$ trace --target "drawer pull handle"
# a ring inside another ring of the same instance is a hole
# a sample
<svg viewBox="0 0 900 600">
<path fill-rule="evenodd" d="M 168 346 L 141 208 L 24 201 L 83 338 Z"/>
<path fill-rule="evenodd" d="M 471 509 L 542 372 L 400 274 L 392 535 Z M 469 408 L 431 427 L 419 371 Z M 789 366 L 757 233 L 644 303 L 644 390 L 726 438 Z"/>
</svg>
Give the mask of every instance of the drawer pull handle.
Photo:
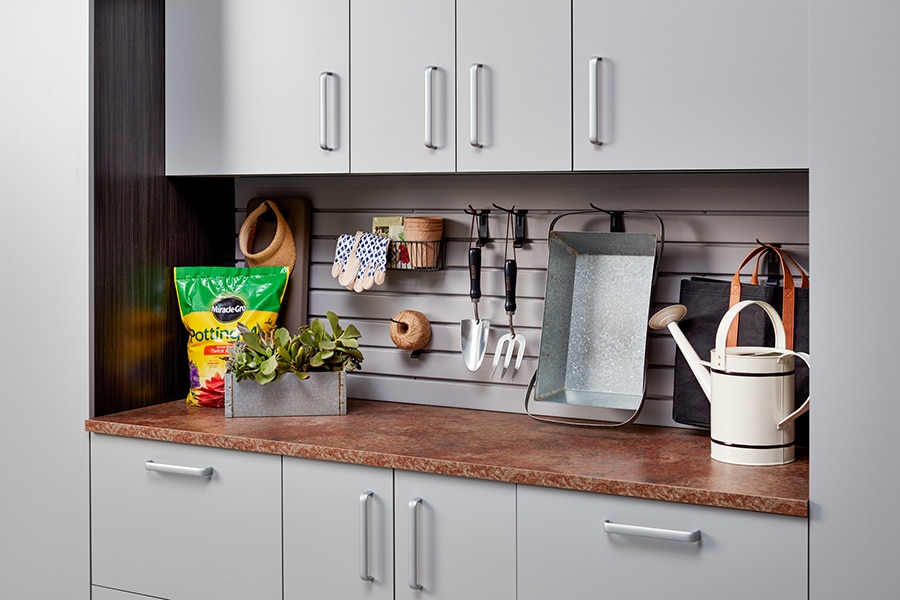
<svg viewBox="0 0 900 600">
<path fill-rule="evenodd" d="M 701 534 L 700 530 L 688 531 L 684 531 L 664 529 L 641 526 L 613 523 L 608 520 L 603 523 L 603 528 L 606 533 L 666 540 L 691 543 L 699 542 L 701 538 Z"/>
<path fill-rule="evenodd" d="M 331 72 L 323 72 L 320 74 L 319 105 L 320 110 L 319 137 L 319 145 L 322 150 L 327 151 L 333 151 L 334 147 L 329 143 L 329 120 L 330 112 L 329 81 L 334 79 L 335 75 Z"/>
<path fill-rule="evenodd" d="M 433 112 L 434 92 L 434 80 L 437 67 L 433 66 L 428 66 L 425 71 L 425 139 L 424 144 L 426 148 L 433 149 L 438 149 L 434 142 L 434 116 Z"/>
<path fill-rule="evenodd" d="M 409 501 L 409 537 L 408 541 L 409 553 L 409 565 L 408 584 L 409 588 L 416 590 L 422 590 L 423 586 L 418 582 L 417 561 L 417 541 L 418 537 L 417 528 L 417 508 L 424 501 L 419 496 Z"/>
<path fill-rule="evenodd" d="M 592 57 L 589 62 L 589 139 L 592 144 L 597 145 L 602 145 L 602 141 L 600 137 L 600 92 L 599 88 L 601 57 Z"/>
<path fill-rule="evenodd" d="M 154 462 L 148 459 L 145 463 L 145 469 L 149 471 L 174 474 L 184 475 L 203 478 L 207 478 L 212 476 L 214 470 L 212 466 L 202 467 L 192 467 Z"/>
<path fill-rule="evenodd" d="M 364 581 L 374 581 L 374 577 L 369 574 L 368 555 L 368 510 L 369 500 L 373 495 L 373 491 L 366 491 L 361 494 L 359 499 L 360 507 L 360 520 L 359 577 Z"/>
<path fill-rule="evenodd" d="M 471 146 L 477 148 L 484 148 L 479 138 L 479 74 L 483 67 L 480 63 L 470 65 L 470 130 L 469 141 Z"/>
</svg>

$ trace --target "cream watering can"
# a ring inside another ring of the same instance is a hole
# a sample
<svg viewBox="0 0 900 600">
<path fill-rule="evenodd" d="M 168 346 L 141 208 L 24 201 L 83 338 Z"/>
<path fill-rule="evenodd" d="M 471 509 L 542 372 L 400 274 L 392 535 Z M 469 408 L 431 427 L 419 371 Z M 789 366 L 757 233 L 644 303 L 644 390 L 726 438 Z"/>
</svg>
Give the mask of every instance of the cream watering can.
<svg viewBox="0 0 900 600">
<path fill-rule="evenodd" d="M 702 361 L 678 326 L 687 311 L 683 305 L 675 305 L 662 309 L 651 317 L 649 324 L 652 329 L 668 329 L 710 402 L 711 457 L 721 462 L 746 465 L 780 465 L 794 461 L 794 421 L 809 409 L 809 397 L 794 411 L 794 356 L 798 357 L 809 366 L 809 354 L 787 350 L 785 329 L 776 310 L 769 303 L 748 300 L 737 303 L 726 312 L 717 328 L 716 345 L 710 352 L 710 362 Z M 750 305 L 759 305 L 769 317 L 775 330 L 775 348 L 745 346 L 726 347 L 727 331 L 739 313 Z"/>
</svg>

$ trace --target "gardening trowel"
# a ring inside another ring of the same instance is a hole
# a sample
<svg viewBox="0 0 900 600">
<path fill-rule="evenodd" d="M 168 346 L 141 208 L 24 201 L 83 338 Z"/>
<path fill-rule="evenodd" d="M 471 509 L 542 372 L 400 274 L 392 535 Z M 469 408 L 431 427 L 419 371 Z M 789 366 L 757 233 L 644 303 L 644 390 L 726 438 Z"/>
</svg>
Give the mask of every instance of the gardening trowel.
<svg viewBox="0 0 900 600">
<path fill-rule="evenodd" d="M 473 372 L 479 369 L 485 356 L 489 335 L 490 320 L 479 319 L 478 304 L 481 297 L 481 247 L 474 247 L 469 249 L 468 259 L 470 280 L 470 297 L 474 305 L 475 319 L 465 319 L 461 321 L 461 349 L 466 367 Z"/>
</svg>

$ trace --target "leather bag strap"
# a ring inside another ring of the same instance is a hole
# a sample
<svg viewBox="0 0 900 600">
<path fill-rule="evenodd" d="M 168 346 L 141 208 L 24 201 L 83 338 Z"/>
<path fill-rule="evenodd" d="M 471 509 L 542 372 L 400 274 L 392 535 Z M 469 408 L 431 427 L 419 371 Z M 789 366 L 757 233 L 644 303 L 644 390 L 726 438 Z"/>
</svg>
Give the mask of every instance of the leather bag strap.
<svg viewBox="0 0 900 600">
<path fill-rule="evenodd" d="M 784 278 L 782 312 L 782 320 L 786 334 L 787 348 L 792 350 L 794 346 L 795 283 L 793 273 L 788 264 L 793 264 L 801 274 L 801 287 L 809 288 L 809 277 L 796 261 L 790 254 L 783 250 L 774 246 L 762 244 L 751 251 L 745 258 L 735 273 L 731 282 L 729 307 L 736 305 L 741 299 L 741 283 L 740 278 L 742 269 L 755 257 L 759 257 L 767 251 L 772 251 L 778 256 Z M 729 330 L 726 345 L 731 346 L 737 346 L 738 328 L 739 321 L 736 317 Z M 758 271 L 759 261 L 757 260 L 751 280 L 751 284 L 758 285 Z"/>
</svg>

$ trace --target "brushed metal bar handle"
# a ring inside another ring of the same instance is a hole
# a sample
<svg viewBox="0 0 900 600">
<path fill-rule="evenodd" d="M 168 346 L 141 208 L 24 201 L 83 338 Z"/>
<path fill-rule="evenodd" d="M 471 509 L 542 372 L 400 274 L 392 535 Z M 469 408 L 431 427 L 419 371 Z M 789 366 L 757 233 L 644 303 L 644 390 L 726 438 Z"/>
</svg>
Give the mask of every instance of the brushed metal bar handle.
<svg viewBox="0 0 900 600">
<path fill-rule="evenodd" d="M 600 137 L 600 105 L 599 92 L 600 68 L 602 57 L 592 57 L 589 62 L 589 139 L 592 144 L 599 145 L 603 143 Z"/>
<path fill-rule="evenodd" d="M 203 478 L 211 477 L 214 470 L 212 466 L 202 467 L 193 467 L 160 463 L 148 459 L 145 463 L 145 469 L 148 471 L 164 473 L 184 475 Z"/>
<path fill-rule="evenodd" d="M 476 63 L 470 66 L 470 145 L 477 148 L 484 148 L 479 139 L 479 74 L 484 64 Z"/>
<path fill-rule="evenodd" d="M 417 526 L 418 524 L 417 511 L 418 507 L 424 500 L 420 497 L 416 497 L 409 501 L 409 537 L 408 541 L 409 555 L 409 565 L 408 584 L 409 588 L 416 590 L 422 590 L 423 586 L 418 581 L 418 560 L 417 562 L 418 546 L 417 542 L 418 538 Z"/>
<path fill-rule="evenodd" d="M 335 76 L 332 72 L 323 72 L 320 74 L 319 91 L 320 124 L 319 131 L 319 145 L 322 150 L 329 151 L 335 150 L 329 143 L 328 129 L 329 115 L 329 99 L 328 88 L 329 80 Z"/>
<path fill-rule="evenodd" d="M 425 69 L 425 137 L 424 144 L 426 148 L 433 149 L 437 149 L 433 139 L 433 132 L 434 128 L 433 113 L 434 81 L 435 74 L 438 69 L 434 66 L 430 66 Z"/>
<path fill-rule="evenodd" d="M 603 528 L 606 533 L 649 538 L 690 543 L 699 542 L 701 538 L 701 530 L 687 531 L 673 530 L 615 523 L 608 520 L 603 523 Z"/>
<path fill-rule="evenodd" d="M 366 491 L 361 494 L 359 500 L 360 520 L 359 577 L 365 581 L 374 581 L 374 577 L 369 574 L 368 553 L 369 540 L 368 537 L 368 511 L 369 499 L 375 494 L 371 491 Z"/>
</svg>

